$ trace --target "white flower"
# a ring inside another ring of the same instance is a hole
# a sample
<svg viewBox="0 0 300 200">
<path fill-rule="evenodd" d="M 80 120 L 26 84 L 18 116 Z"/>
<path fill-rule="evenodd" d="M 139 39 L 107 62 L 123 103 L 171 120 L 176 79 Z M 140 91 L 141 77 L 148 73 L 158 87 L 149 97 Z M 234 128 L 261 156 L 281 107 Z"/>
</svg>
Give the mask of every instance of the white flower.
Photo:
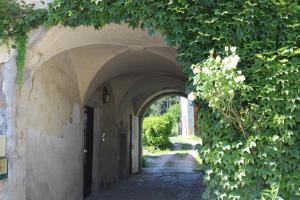
<svg viewBox="0 0 300 200">
<path fill-rule="evenodd" d="M 216 62 L 220 63 L 219 62 L 221 61 L 221 57 L 219 56 L 216 57 Z"/>
<path fill-rule="evenodd" d="M 225 57 L 222 61 L 222 62 L 225 66 L 229 61 L 229 57 Z"/>
<path fill-rule="evenodd" d="M 245 80 L 245 76 L 243 75 L 241 75 L 235 78 L 234 77 L 234 81 L 237 82 L 235 83 L 242 82 Z"/>
<path fill-rule="evenodd" d="M 211 169 L 209 170 L 207 170 L 206 173 L 208 176 L 213 173 L 213 170 Z"/>
<path fill-rule="evenodd" d="M 225 73 L 225 77 L 226 79 L 230 79 L 231 77 L 231 76 Z"/>
<path fill-rule="evenodd" d="M 97 4 L 103 0 L 91 0 L 91 2 Z"/>
<path fill-rule="evenodd" d="M 273 141 L 277 141 L 279 138 L 279 136 L 278 135 L 274 135 L 272 139 Z"/>
<path fill-rule="evenodd" d="M 197 67 L 193 69 L 193 72 L 196 76 L 196 74 L 200 73 L 200 69 Z"/>
<path fill-rule="evenodd" d="M 240 70 L 236 72 L 240 75 L 241 73 L 242 75 L 242 71 Z"/>
<path fill-rule="evenodd" d="M 210 55 L 212 56 L 214 52 L 214 49 L 213 49 L 209 51 Z"/>
<path fill-rule="evenodd" d="M 239 63 L 240 57 L 238 55 L 234 55 L 230 57 L 231 64 L 235 66 L 236 68 L 238 61 Z"/>
<path fill-rule="evenodd" d="M 233 94 L 235 92 L 233 90 L 229 90 L 228 92 L 229 94 Z"/>
<path fill-rule="evenodd" d="M 231 49 L 230 50 L 232 54 L 235 54 L 237 48 L 233 46 L 229 48 Z"/>
<path fill-rule="evenodd" d="M 196 98 L 195 97 L 193 93 L 189 93 L 191 94 L 188 94 L 188 98 L 191 102 L 192 101 Z"/>
<path fill-rule="evenodd" d="M 225 49 L 226 54 L 229 50 L 229 47 L 227 45 L 225 48 Z"/>
<path fill-rule="evenodd" d="M 202 67 L 202 71 L 204 74 L 208 74 L 209 72 L 209 68 L 208 67 L 204 67 L 203 69 Z"/>
<path fill-rule="evenodd" d="M 230 70 L 235 69 L 239 61 L 240 57 L 236 55 L 232 55 L 228 57 L 227 57 L 222 60 L 222 64 L 224 65 L 224 70 L 227 71 L 225 70 Z"/>
</svg>

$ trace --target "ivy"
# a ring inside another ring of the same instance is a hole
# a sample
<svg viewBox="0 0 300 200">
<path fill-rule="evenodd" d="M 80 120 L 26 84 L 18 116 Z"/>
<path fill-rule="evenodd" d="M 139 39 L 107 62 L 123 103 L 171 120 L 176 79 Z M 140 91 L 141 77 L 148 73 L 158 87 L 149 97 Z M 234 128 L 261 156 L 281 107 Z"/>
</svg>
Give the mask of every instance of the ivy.
<svg viewBox="0 0 300 200">
<path fill-rule="evenodd" d="M 1 0 L 0 3 L 0 46 L 2 42 L 9 46 L 10 39 L 14 41 L 13 42 L 12 47 L 18 49 L 17 62 L 17 68 L 18 66 L 17 75 L 17 82 L 20 87 L 23 81 L 24 66 L 26 52 L 27 36 L 28 32 L 33 29 L 37 27 L 45 22 L 47 18 L 47 10 L 34 10 L 34 4 L 25 4 L 25 2 L 18 3 L 14 0 Z"/>
<path fill-rule="evenodd" d="M 191 95 L 198 99 L 204 100 L 209 104 L 204 104 L 199 121 L 205 143 L 200 151 L 205 161 L 204 168 L 206 172 L 206 180 L 209 186 L 204 196 L 208 199 L 299 199 L 300 173 L 299 169 L 300 137 L 299 117 L 300 109 L 299 94 L 300 88 L 299 73 L 300 69 L 299 60 L 299 49 L 280 49 L 277 56 L 268 56 L 258 55 L 255 63 L 245 77 L 238 64 L 239 57 L 233 54 L 222 59 L 218 55 L 215 59 L 212 54 L 207 60 L 192 66 L 194 74 L 193 79 L 194 91 Z M 291 64 L 287 64 L 290 59 Z"/>
<path fill-rule="evenodd" d="M 300 101 L 299 97 L 300 89 L 299 60 L 300 34 L 300 6 L 297 0 L 186 0 L 55 0 L 48 6 L 48 10 L 34 10 L 32 5 L 19 4 L 10 0 L 0 0 L 0 38 L 4 43 L 12 39 L 18 51 L 17 63 L 18 67 L 18 83 L 22 82 L 26 49 L 27 34 L 32 29 L 45 23 L 51 26 L 59 24 L 70 27 L 87 26 L 92 26 L 98 29 L 110 23 L 126 23 L 133 28 L 141 28 L 147 30 L 151 35 L 158 31 L 162 34 L 169 45 L 177 48 L 177 55 L 178 63 L 182 66 L 189 80 L 187 90 L 195 92 L 195 101 L 203 106 L 200 112 L 199 127 L 201 128 L 204 144 L 200 152 L 203 158 L 206 175 L 206 191 L 204 196 L 208 199 L 275 199 L 280 197 L 286 199 L 299 199 L 300 189 L 300 142 Z M 237 47 L 236 54 L 240 57 L 236 70 L 229 74 L 237 78 L 239 70 L 245 78 L 241 86 L 227 83 L 221 73 L 209 81 L 205 75 L 200 77 L 193 72 L 196 65 L 201 72 L 207 64 L 213 68 L 216 74 L 221 68 L 206 60 L 209 56 L 217 60 L 217 53 L 221 57 L 228 56 L 223 48 L 231 45 Z M 239 121 L 238 125 L 231 122 L 227 117 L 231 117 Z M 216 95 L 209 95 L 210 89 L 216 91 Z M 217 102 L 215 97 L 224 100 Z M 245 138 L 243 131 L 247 133 Z M 209 53 L 213 48 L 212 55 Z"/>
</svg>

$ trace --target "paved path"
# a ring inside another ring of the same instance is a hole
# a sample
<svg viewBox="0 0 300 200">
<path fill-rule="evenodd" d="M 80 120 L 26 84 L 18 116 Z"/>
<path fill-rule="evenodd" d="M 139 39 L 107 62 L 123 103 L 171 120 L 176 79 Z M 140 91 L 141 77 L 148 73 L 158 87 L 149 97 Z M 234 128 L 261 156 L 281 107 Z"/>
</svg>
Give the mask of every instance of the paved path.
<svg viewBox="0 0 300 200">
<path fill-rule="evenodd" d="M 180 154 L 173 153 L 165 155 L 155 156 L 151 156 L 146 159 L 147 167 L 143 169 L 142 173 L 134 176 L 127 180 L 125 180 L 107 189 L 106 189 L 90 198 L 88 200 L 201 200 L 201 191 L 203 190 L 202 181 L 202 174 L 194 169 L 197 165 L 197 164 L 192 154 L 196 152 L 192 150 L 187 153 Z"/>
</svg>

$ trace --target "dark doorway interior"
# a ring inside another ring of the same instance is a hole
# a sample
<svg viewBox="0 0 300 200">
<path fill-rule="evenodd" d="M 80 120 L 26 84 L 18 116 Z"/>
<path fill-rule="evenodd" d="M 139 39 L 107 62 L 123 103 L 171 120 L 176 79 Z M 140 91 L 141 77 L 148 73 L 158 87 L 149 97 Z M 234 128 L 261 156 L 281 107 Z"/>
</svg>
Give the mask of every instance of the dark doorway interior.
<svg viewBox="0 0 300 200">
<path fill-rule="evenodd" d="M 132 155 L 133 151 L 132 153 L 133 146 L 133 142 L 132 140 L 133 140 L 132 125 L 132 115 L 130 115 L 130 144 L 129 159 L 129 175 L 132 175 L 132 157 L 133 159 Z"/>
<path fill-rule="evenodd" d="M 127 165 L 129 156 L 127 156 L 127 137 L 127 129 L 125 128 L 121 128 L 119 131 L 120 135 L 119 146 L 119 179 L 121 180 L 127 178 L 128 173 L 127 173 L 128 168 L 125 166 L 129 166 Z"/>
<path fill-rule="evenodd" d="M 92 173 L 93 153 L 93 137 L 94 117 L 94 109 L 91 107 L 86 106 L 85 109 L 86 121 L 84 133 L 84 197 L 88 197 L 91 193 L 92 181 Z"/>
</svg>

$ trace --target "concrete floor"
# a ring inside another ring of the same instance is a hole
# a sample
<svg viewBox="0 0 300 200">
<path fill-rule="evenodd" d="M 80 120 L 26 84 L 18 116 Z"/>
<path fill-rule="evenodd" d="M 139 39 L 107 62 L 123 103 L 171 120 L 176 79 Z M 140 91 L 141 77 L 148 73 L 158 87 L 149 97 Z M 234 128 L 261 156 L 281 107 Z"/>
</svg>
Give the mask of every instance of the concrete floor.
<svg viewBox="0 0 300 200">
<path fill-rule="evenodd" d="M 91 196 L 88 200 L 200 200 L 203 189 L 202 180 L 202 173 L 195 170 L 197 163 L 191 154 L 196 153 L 191 150 L 190 154 L 171 154 L 148 157 L 146 161 L 147 163 L 147 167 L 143 169 L 142 173 L 141 173 L 110 187 L 95 195 Z"/>
</svg>

